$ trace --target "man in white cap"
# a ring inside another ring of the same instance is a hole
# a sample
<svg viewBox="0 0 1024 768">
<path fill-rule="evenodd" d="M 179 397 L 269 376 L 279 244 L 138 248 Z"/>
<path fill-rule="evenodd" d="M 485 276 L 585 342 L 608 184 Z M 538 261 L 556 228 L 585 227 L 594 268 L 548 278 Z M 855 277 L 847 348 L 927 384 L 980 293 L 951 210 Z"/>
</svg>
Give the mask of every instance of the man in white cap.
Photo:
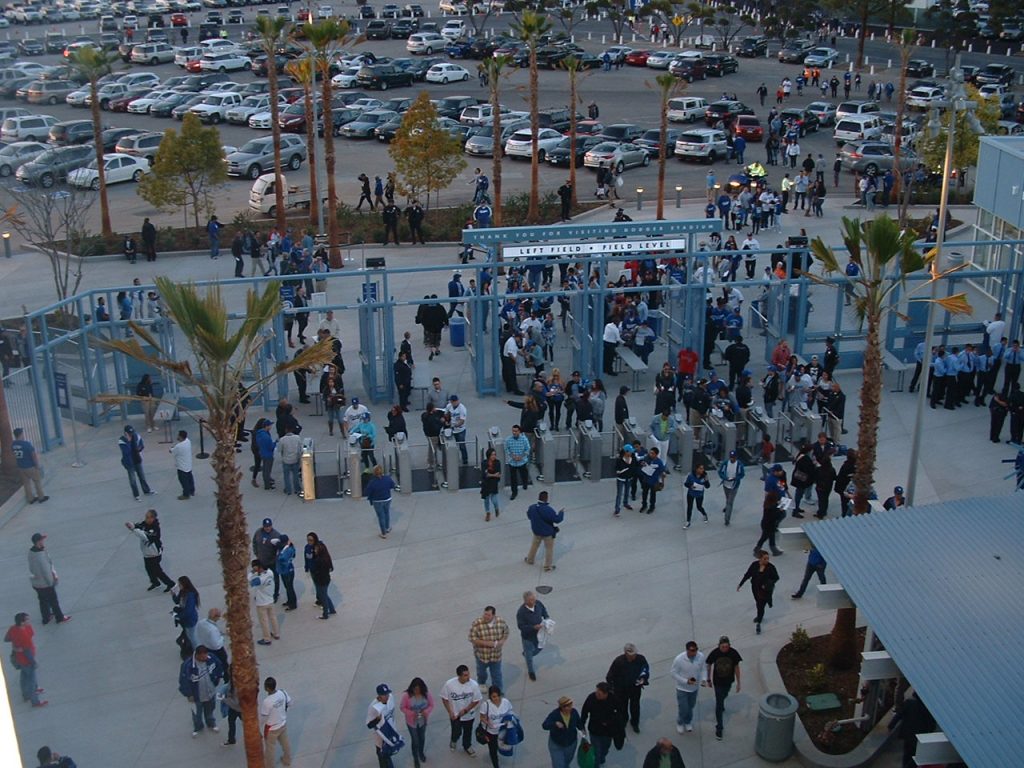
<svg viewBox="0 0 1024 768">
<path fill-rule="evenodd" d="M 343 439 L 347 439 L 349 433 L 361 425 L 365 414 L 370 413 L 366 405 L 362 405 L 358 397 L 353 397 L 348 408 L 344 411 L 342 423 L 342 435 Z"/>
<path fill-rule="evenodd" d="M 394 726 L 394 714 L 395 706 L 392 690 L 387 683 L 382 683 L 376 686 L 376 696 L 369 706 L 366 721 L 367 727 L 373 730 L 377 760 L 380 768 L 393 768 L 393 762 L 390 755 L 385 752 L 386 737 L 389 741 L 391 734 L 398 735 Z"/>
</svg>

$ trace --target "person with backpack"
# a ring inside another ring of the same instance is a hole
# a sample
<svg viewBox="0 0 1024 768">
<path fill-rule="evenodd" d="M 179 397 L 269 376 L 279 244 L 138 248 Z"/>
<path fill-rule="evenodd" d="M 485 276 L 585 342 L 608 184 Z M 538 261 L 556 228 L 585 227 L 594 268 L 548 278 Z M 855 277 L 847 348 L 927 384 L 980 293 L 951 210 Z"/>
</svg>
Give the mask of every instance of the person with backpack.
<svg viewBox="0 0 1024 768">
<path fill-rule="evenodd" d="M 144 442 L 131 425 L 126 425 L 118 443 L 121 453 L 121 463 L 127 472 L 132 493 L 136 501 L 142 501 L 136 479 L 141 486 L 142 492 L 148 495 L 156 495 L 149 486 L 144 474 L 142 453 L 144 449 Z"/>
</svg>

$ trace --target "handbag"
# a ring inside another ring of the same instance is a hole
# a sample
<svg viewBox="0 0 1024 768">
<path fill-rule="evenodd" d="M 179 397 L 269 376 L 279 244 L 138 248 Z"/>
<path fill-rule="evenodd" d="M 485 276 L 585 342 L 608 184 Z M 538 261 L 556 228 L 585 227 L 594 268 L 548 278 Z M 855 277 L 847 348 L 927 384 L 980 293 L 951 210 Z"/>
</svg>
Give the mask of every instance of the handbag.
<svg viewBox="0 0 1024 768">
<path fill-rule="evenodd" d="M 373 445 L 372 441 L 370 437 L 363 437 L 361 444 L 362 449 L 372 449 Z"/>
<path fill-rule="evenodd" d="M 478 744 L 485 745 L 489 743 L 491 736 L 483 724 L 478 723 L 475 730 L 475 737 Z"/>
<path fill-rule="evenodd" d="M 587 740 L 581 738 L 577 752 L 576 758 L 579 768 L 594 768 L 596 759 L 595 752 Z"/>
</svg>

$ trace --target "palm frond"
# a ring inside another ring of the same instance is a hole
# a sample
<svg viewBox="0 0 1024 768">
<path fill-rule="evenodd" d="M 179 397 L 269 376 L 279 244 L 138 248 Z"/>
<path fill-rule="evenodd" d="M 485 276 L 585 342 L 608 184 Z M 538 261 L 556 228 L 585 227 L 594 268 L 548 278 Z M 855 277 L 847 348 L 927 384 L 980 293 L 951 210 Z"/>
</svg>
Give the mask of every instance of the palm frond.
<svg viewBox="0 0 1024 768">
<path fill-rule="evenodd" d="M 950 296 L 937 298 L 933 300 L 924 298 L 912 299 L 915 301 L 933 302 L 949 313 L 956 315 L 969 315 L 973 314 L 973 308 L 964 293 L 959 293 Z"/>
</svg>

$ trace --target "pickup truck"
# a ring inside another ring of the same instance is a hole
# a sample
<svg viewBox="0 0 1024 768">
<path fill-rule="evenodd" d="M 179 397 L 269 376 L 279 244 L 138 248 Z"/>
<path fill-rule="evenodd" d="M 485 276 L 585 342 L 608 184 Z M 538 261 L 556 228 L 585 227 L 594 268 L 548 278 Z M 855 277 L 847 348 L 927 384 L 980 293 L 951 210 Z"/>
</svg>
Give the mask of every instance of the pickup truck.
<svg viewBox="0 0 1024 768">
<path fill-rule="evenodd" d="M 272 172 L 260 176 L 256 179 L 251 188 L 249 200 L 249 207 L 252 211 L 274 218 L 276 214 L 275 176 Z M 286 209 L 304 208 L 308 209 L 311 202 L 311 195 L 308 185 L 290 185 L 285 177 L 281 176 L 284 186 L 284 205 Z"/>
</svg>

